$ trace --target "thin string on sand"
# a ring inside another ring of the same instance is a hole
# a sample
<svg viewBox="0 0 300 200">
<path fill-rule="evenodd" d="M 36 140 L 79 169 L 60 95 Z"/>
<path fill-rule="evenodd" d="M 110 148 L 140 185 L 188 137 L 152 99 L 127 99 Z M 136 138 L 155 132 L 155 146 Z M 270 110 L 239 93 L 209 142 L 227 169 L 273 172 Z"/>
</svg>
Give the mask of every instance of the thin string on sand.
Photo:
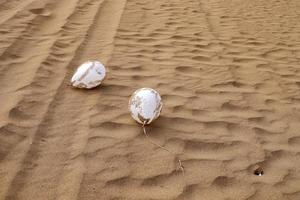
<svg viewBox="0 0 300 200">
<path fill-rule="evenodd" d="M 177 154 L 176 153 L 169 150 L 161 145 L 156 143 L 152 140 L 150 138 L 146 131 L 145 125 L 146 125 L 145 121 L 142 126 L 144 134 L 150 143 L 170 153 L 171 154 L 175 155 L 175 158 L 177 158 L 179 166 L 179 169 L 182 171 L 183 175 L 185 174 L 184 167 L 181 160 L 179 159 Z"/>
</svg>

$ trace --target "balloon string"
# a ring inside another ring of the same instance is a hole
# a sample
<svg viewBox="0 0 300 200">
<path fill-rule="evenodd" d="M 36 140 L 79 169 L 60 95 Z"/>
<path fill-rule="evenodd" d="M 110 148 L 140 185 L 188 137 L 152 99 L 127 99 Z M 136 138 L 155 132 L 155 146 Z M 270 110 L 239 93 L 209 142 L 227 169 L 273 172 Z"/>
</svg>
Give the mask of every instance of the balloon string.
<svg viewBox="0 0 300 200">
<path fill-rule="evenodd" d="M 156 143 L 152 140 L 150 138 L 146 131 L 145 127 L 145 123 L 144 121 L 143 126 L 142 124 L 144 134 L 148 139 L 150 143 L 168 152 L 171 154 L 174 154 L 177 159 L 178 159 L 179 169 L 182 171 L 183 175 L 185 174 L 184 169 L 184 167 L 181 160 L 178 158 L 176 153 L 169 150 L 161 145 Z"/>
</svg>

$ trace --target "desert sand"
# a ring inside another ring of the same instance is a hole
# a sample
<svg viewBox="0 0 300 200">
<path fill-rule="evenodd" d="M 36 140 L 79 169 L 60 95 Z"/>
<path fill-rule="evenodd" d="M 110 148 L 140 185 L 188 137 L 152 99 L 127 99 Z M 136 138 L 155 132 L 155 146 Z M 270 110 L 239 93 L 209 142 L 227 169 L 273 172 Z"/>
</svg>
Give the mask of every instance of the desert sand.
<svg viewBox="0 0 300 200">
<path fill-rule="evenodd" d="M 98 0 L 0 0 L 0 200 L 203 200 L 300 200 L 300 0 Z M 150 143 L 143 134 L 142 127 L 132 119 L 128 110 L 128 101 L 132 93 L 140 87 L 152 87 L 160 93 L 163 101 L 163 109 L 160 117 L 146 128 L 151 139 L 177 154 L 171 154 Z M 106 66 L 107 76 L 101 86 L 91 90 L 75 89 L 69 85 L 70 78 L 79 65 L 90 59 L 98 59 Z M 255 176 L 252 171 L 259 166 L 265 171 L 263 176 Z M 185 174 L 178 169 L 177 158 L 181 158 Z"/>
</svg>

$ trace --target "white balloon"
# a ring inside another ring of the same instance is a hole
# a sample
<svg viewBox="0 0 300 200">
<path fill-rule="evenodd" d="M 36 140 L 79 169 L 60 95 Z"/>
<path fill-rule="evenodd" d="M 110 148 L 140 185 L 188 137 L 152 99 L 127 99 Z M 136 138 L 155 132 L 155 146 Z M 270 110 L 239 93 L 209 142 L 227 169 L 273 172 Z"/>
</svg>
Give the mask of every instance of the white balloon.
<svg viewBox="0 0 300 200">
<path fill-rule="evenodd" d="M 149 124 L 157 118 L 158 118 L 162 109 L 162 105 L 161 98 L 158 92 L 153 89 L 149 88 L 142 88 L 137 90 L 136 90 L 131 97 L 129 101 L 129 109 L 133 118 L 138 122 L 142 124 Z"/>
<path fill-rule="evenodd" d="M 77 71 L 76 71 L 71 80 L 72 87 L 73 86 L 79 88 L 84 88 L 88 89 L 93 88 L 101 84 L 101 83 L 105 76 L 106 72 L 105 67 L 98 61 L 87 61 L 78 67 Z"/>
</svg>

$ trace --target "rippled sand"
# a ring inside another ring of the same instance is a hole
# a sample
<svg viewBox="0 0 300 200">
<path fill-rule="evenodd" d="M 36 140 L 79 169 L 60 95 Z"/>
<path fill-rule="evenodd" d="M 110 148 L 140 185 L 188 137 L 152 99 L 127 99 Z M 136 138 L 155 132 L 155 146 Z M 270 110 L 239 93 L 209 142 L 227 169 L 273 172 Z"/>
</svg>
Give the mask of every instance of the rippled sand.
<svg viewBox="0 0 300 200">
<path fill-rule="evenodd" d="M 0 199 L 7 200 L 142 200 L 246 200 L 300 200 L 300 0 L 158 0 L 0 0 Z M 154 88 L 161 94 L 164 105 L 161 117 L 146 129 L 152 140 L 175 152 L 176 156 L 156 147 L 144 137 L 141 127 L 133 121 L 127 109 L 128 99 L 133 91 L 144 86 Z M 68 83 L 77 66 L 89 59 L 100 59 L 108 69 L 107 77 L 101 87 L 89 91 L 70 88 Z M 263 167 L 264 175 L 260 177 L 252 174 L 257 165 Z M 177 168 L 177 157 L 181 159 L 185 169 L 184 176 Z"/>
</svg>

